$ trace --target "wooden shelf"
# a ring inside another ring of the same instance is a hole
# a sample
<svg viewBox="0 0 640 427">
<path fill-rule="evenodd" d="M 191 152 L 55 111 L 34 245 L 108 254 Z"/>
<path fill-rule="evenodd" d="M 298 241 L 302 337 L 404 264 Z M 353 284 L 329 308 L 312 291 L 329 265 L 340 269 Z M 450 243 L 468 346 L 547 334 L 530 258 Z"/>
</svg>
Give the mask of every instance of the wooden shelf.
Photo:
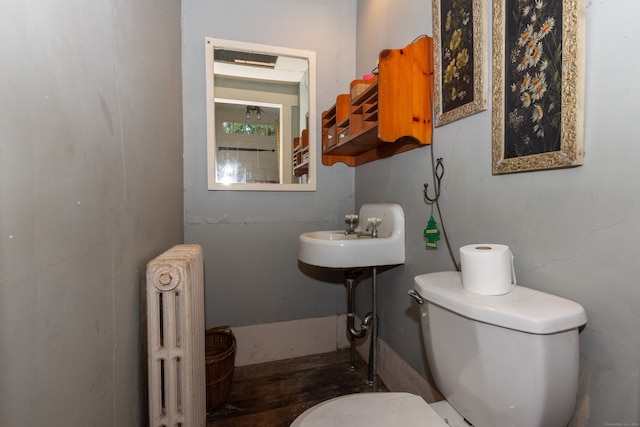
<svg viewBox="0 0 640 427">
<path fill-rule="evenodd" d="M 308 132 L 307 128 L 302 131 L 301 137 L 294 138 L 293 159 L 293 167 L 294 175 L 298 177 L 308 174 L 309 166 L 309 153 Z"/>
<path fill-rule="evenodd" d="M 329 166 L 341 161 L 349 166 L 357 166 L 432 143 L 432 107 L 431 103 L 433 83 L 432 38 L 423 36 L 403 49 L 382 51 L 379 56 L 379 75 L 369 80 L 354 80 L 350 86 L 350 93 L 338 95 L 335 104 L 322 114 L 323 152 L 322 163 Z"/>
<path fill-rule="evenodd" d="M 331 108 L 322 114 L 322 144 L 323 152 L 329 150 L 337 145 L 342 132 L 342 139 L 347 135 L 349 123 L 349 108 L 350 98 L 348 94 L 342 94 L 337 96 L 336 103 Z"/>
</svg>

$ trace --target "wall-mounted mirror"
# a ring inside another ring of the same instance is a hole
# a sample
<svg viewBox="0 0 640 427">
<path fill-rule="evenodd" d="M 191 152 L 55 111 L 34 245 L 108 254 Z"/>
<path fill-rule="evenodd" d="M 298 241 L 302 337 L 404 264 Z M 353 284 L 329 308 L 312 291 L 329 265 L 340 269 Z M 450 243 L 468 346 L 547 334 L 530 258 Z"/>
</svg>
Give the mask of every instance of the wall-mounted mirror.
<svg viewBox="0 0 640 427">
<path fill-rule="evenodd" d="M 206 66 L 208 185 L 209 190 L 316 191 L 315 95 L 315 52 L 212 38 L 205 38 Z"/>
</svg>

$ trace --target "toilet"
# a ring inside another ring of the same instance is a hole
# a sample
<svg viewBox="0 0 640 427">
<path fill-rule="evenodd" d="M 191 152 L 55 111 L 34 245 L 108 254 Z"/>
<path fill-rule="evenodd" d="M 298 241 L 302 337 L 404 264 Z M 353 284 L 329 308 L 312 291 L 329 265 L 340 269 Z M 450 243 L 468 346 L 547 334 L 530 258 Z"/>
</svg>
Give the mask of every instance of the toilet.
<svg viewBox="0 0 640 427">
<path fill-rule="evenodd" d="M 429 405 L 421 397 L 406 393 L 363 393 L 337 397 L 308 409 L 293 422 L 292 427 L 333 426 L 370 427 L 397 426 L 416 427 L 467 426 L 469 422 L 475 427 L 566 427 L 572 416 L 577 396 L 579 360 L 579 328 L 588 322 L 582 305 L 566 299 L 517 285 L 507 294 L 496 296 L 481 295 L 469 292 L 462 287 L 460 272 L 440 272 L 416 276 L 414 286 L 420 305 L 422 334 L 429 366 L 437 388 L 446 400 Z"/>
</svg>

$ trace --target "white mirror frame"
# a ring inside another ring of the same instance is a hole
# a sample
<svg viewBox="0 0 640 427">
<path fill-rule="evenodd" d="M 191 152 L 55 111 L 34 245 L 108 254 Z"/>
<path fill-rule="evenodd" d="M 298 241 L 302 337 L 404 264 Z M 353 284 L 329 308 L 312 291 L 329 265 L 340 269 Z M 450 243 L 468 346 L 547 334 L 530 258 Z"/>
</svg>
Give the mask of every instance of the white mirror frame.
<svg viewBox="0 0 640 427">
<path fill-rule="evenodd" d="M 314 51 L 303 50 L 228 40 L 206 37 L 205 42 L 206 78 L 206 109 L 208 190 L 272 191 L 316 191 L 316 176 L 317 172 L 316 153 L 316 59 Z M 216 161 L 215 114 L 214 69 L 214 47 L 222 47 L 247 51 L 302 58 L 307 59 L 309 66 L 309 121 L 308 125 L 309 143 L 309 169 L 307 183 L 284 184 L 276 183 L 237 183 L 225 184 L 216 182 Z"/>
</svg>

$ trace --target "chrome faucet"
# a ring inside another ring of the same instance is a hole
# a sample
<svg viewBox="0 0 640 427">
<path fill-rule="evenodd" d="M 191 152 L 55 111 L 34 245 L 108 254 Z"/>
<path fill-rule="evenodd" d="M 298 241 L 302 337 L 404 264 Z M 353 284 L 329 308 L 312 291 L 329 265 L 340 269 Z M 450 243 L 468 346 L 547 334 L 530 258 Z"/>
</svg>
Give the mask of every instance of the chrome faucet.
<svg viewBox="0 0 640 427">
<path fill-rule="evenodd" d="M 347 223 L 348 227 L 345 231 L 345 235 L 354 234 L 355 232 L 355 228 L 358 223 L 358 219 L 359 219 L 358 215 L 354 214 L 347 214 L 349 215 L 345 215 L 345 222 Z"/>
<path fill-rule="evenodd" d="M 382 220 L 381 218 L 373 217 L 366 219 L 369 224 L 366 229 L 367 233 L 371 228 L 370 234 L 372 238 L 377 238 L 378 236 L 378 231 L 377 226 L 381 224 Z"/>
<path fill-rule="evenodd" d="M 356 233 L 358 237 L 365 237 L 378 238 L 378 231 L 377 227 L 381 224 L 382 220 L 381 218 L 372 217 L 367 219 L 368 225 L 364 231 L 360 231 Z"/>
</svg>

